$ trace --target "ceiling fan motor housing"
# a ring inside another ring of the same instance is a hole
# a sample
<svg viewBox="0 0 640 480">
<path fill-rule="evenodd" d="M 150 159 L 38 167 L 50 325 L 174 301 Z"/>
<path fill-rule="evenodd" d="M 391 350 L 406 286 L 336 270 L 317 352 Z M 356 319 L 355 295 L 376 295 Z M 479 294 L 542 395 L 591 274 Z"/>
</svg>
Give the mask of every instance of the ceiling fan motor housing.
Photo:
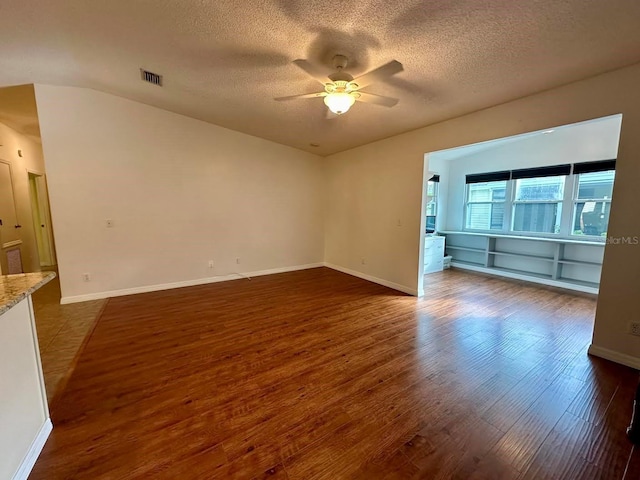
<svg viewBox="0 0 640 480">
<path fill-rule="evenodd" d="M 330 94 L 333 93 L 350 93 L 354 92 L 359 88 L 358 85 L 351 81 L 345 80 L 334 80 L 333 83 L 325 83 L 325 91 Z"/>
<path fill-rule="evenodd" d="M 345 55 L 338 54 L 333 57 L 333 65 L 336 70 L 342 70 L 346 68 L 348 63 L 348 59 Z"/>
</svg>

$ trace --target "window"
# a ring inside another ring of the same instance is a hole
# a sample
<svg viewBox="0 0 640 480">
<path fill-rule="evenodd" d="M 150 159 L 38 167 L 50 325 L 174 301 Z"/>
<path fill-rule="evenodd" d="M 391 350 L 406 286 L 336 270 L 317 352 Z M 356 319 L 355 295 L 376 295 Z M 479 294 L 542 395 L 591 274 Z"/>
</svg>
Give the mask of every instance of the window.
<svg viewBox="0 0 640 480">
<path fill-rule="evenodd" d="M 427 181 L 427 193 L 426 216 L 426 233 L 434 233 L 436 228 L 437 202 L 439 182 L 440 178 L 439 175 L 434 175 Z"/>
<path fill-rule="evenodd" d="M 607 229 L 609 218 L 615 170 L 593 172 L 578 174 L 577 186 L 574 199 L 573 218 L 573 235 L 584 235 L 591 236 L 606 237 Z"/>
<path fill-rule="evenodd" d="M 502 232 L 529 235 L 560 235 L 566 237 L 573 235 L 602 238 L 606 237 L 615 175 L 615 160 L 602 161 L 541 167 L 517 170 L 466 175 L 467 186 L 464 219 L 464 228 L 469 230 Z"/>
<path fill-rule="evenodd" d="M 505 208 L 507 185 L 506 179 L 499 181 L 494 181 L 474 183 L 469 184 L 467 190 L 467 198 L 465 228 L 476 230 L 502 230 L 504 226 Z"/>
<path fill-rule="evenodd" d="M 512 231 L 519 232 L 531 232 L 556 234 L 560 232 L 560 225 L 565 183 L 566 176 L 551 176 L 539 178 L 524 178 L 515 180 L 515 194 L 513 204 L 513 214 Z"/>
<path fill-rule="evenodd" d="M 431 216 L 435 216 L 437 213 L 437 198 L 439 181 L 428 180 L 427 185 L 427 196 L 426 215 Z"/>
</svg>

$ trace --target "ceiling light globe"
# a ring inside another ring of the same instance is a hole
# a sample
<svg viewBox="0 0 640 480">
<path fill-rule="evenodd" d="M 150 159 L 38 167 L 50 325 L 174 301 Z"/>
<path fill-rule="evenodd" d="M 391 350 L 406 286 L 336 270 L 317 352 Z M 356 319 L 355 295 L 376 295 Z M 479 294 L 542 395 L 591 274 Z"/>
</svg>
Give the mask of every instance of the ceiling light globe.
<svg viewBox="0 0 640 480">
<path fill-rule="evenodd" d="M 338 92 L 332 93 L 324 97 L 324 102 L 331 111 L 335 114 L 340 115 L 346 113 L 355 102 L 355 97 L 347 93 L 343 92 Z"/>
</svg>

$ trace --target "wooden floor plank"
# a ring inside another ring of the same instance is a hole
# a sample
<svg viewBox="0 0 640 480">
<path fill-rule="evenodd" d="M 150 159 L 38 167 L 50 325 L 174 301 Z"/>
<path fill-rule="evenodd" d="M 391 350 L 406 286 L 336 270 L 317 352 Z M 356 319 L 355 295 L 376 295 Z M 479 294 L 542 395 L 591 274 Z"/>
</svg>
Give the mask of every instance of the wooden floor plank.
<svg viewBox="0 0 640 480">
<path fill-rule="evenodd" d="M 600 468 L 587 462 L 583 456 L 587 440 L 593 433 L 594 425 L 566 411 L 543 443 L 520 480 L 551 480 L 565 478 L 595 479 L 604 477 Z"/>
<path fill-rule="evenodd" d="M 629 480 L 640 479 L 640 446 L 635 445 L 631 452 L 626 466 L 625 473 L 623 480 Z"/>
<path fill-rule="evenodd" d="M 580 380 L 560 375 L 516 422 L 506 433 L 494 448 L 493 453 L 518 471 L 522 472 L 526 470 L 537 451 L 584 385 Z"/>
<path fill-rule="evenodd" d="M 596 300 L 549 289 L 452 270 L 425 277 L 429 295 L 419 299 L 325 268 L 110 299 L 52 412 L 55 428 L 32 473 L 31 479 L 140 479 L 144 478 L 304 480 L 438 478 L 472 479 L 563 478 L 621 478 L 625 470 L 635 472 L 638 462 L 623 432 L 630 415 L 631 393 L 637 382 L 637 372 L 587 355 Z"/>
</svg>

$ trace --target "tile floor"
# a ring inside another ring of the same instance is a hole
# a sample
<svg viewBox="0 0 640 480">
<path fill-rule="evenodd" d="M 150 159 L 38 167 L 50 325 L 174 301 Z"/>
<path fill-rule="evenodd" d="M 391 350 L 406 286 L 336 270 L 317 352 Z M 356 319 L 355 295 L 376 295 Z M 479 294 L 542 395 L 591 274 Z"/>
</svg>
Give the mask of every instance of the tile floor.
<svg viewBox="0 0 640 480">
<path fill-rule="evenodd" d="M 91 331 L 96 319 L 106 303 L 106 299 L 65 305 L 60 304 L 61 293 L 59 279 L 57 277 L 32 295 L 42 363 L 48 399 L 50 403 L 58 392 L 57 390 L 70 372 L 74 360 L 87 334 Z"/>
</svg>

